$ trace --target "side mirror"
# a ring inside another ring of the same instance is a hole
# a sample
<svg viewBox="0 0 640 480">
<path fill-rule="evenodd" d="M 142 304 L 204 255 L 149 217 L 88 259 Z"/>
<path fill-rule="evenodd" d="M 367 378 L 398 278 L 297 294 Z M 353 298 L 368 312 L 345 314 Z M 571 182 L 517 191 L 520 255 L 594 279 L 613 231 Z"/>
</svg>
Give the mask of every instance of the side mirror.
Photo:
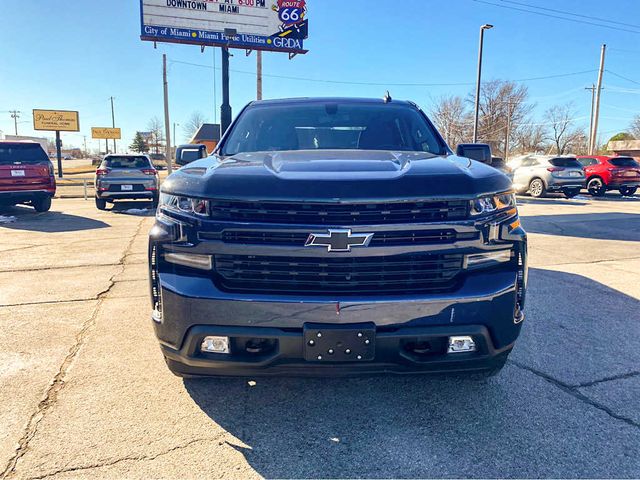
<svg viewBox="0 0 640 480">
<path fill-rule="evenodd" d="M 188 164 L 200 159 L 208 157 L 206 146 L 202 145 L 185 145 L 177 148 L 176 153 L 176 164 L 182 166 L 188 165 Z"/>
<path fill-rule="evenodd" d="M 459 157 L 464 157 L 484 163 L 490 165 L 492 164 L 492 156 L 491 147 L 486 144 L 461 144 L 457 146 L 456 153 Z"/>
</svg>

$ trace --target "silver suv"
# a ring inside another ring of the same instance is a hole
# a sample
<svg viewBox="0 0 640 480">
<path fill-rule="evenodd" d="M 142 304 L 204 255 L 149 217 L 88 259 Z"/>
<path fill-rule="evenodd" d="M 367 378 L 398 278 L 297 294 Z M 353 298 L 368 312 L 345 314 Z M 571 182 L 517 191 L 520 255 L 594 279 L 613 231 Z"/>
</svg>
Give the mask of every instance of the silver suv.
<svg viewBox="0 0 640 480">
<path fill-rule="evenodd" d="M 509 164 L 513 171 L 513 183 L 515 191 L 520 194 L 528 192 L 535 198 L 543 197 L 548 192 L 561 192 L 568 198 L 572 198 L 579 194 L 581 189 L 585 187 L 586 178 L 582 166 L 575 157 L 529 156 L 512 160 Z"/>
<path fill-rule="evenodd" d="M 159 182 L 158 173 L 149 158 L 145 155 L 107 155 L 96 171 L 95 185 L 96 191 L 95 203 L 98 210 L 106 210 L 106 203 L 112 203 L 116 200 L 147 199 L 152 201 L 154 208 L 157 207 L 159 192 Z"/>
</svg>

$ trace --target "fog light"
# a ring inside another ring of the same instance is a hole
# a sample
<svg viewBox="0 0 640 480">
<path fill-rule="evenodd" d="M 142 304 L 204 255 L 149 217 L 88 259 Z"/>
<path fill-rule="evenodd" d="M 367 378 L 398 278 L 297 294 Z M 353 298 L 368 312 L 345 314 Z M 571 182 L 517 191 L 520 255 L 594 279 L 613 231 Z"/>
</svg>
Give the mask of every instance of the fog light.
<svg viewBox="0 0 640 480">
<path fill-rule="evenodd" d="M 459 353 L 472 352 L 477 350 L 476 345 L 472 337 L 468 336 L 453 336 L 449 338 L 449 342 L 448 353 Z"/>
<path fill-rule="evenodd" d="M 205 337 L 201 345 L 201 351 L 205 353 L 211 353 L 228 354 L 230 353 L 229 338 L 227 337 L 209 336 L 211 337 Z"/>
</svg>

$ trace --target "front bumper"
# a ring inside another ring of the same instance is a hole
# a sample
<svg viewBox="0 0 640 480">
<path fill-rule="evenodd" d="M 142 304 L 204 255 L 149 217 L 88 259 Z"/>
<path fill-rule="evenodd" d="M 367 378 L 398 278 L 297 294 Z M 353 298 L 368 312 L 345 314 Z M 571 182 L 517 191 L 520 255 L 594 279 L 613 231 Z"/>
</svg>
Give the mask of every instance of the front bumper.
<svg viewBox="0 0 640 480">
<path fill-rule="evenodd" d="M 376 334 L 376 355 L 373 361 L 334 362 L 304 361 L 304 344 L 302 332 L 271 328 L 249 327 L 227 327 L 199 326 L 191 329 L 182 347 L 178 350 L 161 344 L 162 351 L 171 369 L 176 373 L 184 375 L 203 376 L 339 376 L 355 375 L 466 372 L 482 372 L 501 366 L 512 349 L 512 345 L 497 349 L 493 343 L 487 327 L 476 325 L 462 326 L 407 327 L 396 329 L 380 329 Z M 262 339 L 270 342 L 272 349 L 258 354 L 250 354 L 239 350 L 231 355 L 200 353 L 200 345 L 203 338 L 210 335 L 229 336 L 236 347 L 251 339 Z M 411 348 L 418 342 L 422 345 L 445 345 L 450 335 L 468 335 L 473 337 L 478 348 L 477 352 L 448 354 L 437 348 L 431 352 L 418 354 Z"/>
</svg>

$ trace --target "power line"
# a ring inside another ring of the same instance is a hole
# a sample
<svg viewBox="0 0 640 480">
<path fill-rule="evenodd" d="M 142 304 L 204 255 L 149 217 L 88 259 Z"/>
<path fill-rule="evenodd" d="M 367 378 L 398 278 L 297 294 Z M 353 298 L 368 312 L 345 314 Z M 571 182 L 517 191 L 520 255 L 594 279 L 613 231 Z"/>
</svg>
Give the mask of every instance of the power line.
<svg viewBox="0 0 640 480">
<path fill-rule="evenodd" d="M 609 23 L 613 24 L 626 26 L 640 29 L 640 25 L 635 24 L 631 24 L 605 19 L 605 18 L 586 15 L 571 12 L 560 10 L 543 7 L 515 1 L 511 0 L 500 0 L 501 2 L 513 4 L 535 9 L 553 12 L 572 16 L 594 20 L 601 22 Z"/>
<path fill-rule="evenodd" d="M 267 77 L 297 81 L 304 81 L 320 83 L 366 86 L 426 87 L 441 86 L 473 86 L 476 82 L 444 83 L 398 83 L 376 82 L 364 82 L 344 81 L 328 79 L 316 79 L 305 77 L 296 77 L 262 73 L 264 77 Z M 535 81 L 558 78 L 580 75 L 596 72 L 595 68 L 590 70 L 536 77 L 517 79 L 511 81 L 520 82 Z M 219 68 L 210 65 L 187 62 L 175 60 L 171 60 L 170 64 L 179 64 L 203 68 L 219 70 Z M 255 71 L 246 71 L 233 69 L 232 72 L 242 74 L 255 75 Z"/>
<path fill-rule="evenodd" d="M 607 69 L 606 72 L 611 74 L 619 78 L 630 82 L 635 84 L 640 85 L 640 82 L 629 78 L 618 74 L 612 71 Z"/>
<path fill-rule="evenodd" d="M 484 0 L 472 0 L 475 2 L 495 6 L 501 8 L 524 12 L 546 17 L 559 19 L 575 23 L 584 24 L 620 31 L 625 31 L 631 33 L 640 34 L 640 30 L 632 30 L 624 28 L 616 27 L 588 21 L 569 18 L 557 15 L 539 12 L 522 8 L 504 5 Z"/>
</svg>

